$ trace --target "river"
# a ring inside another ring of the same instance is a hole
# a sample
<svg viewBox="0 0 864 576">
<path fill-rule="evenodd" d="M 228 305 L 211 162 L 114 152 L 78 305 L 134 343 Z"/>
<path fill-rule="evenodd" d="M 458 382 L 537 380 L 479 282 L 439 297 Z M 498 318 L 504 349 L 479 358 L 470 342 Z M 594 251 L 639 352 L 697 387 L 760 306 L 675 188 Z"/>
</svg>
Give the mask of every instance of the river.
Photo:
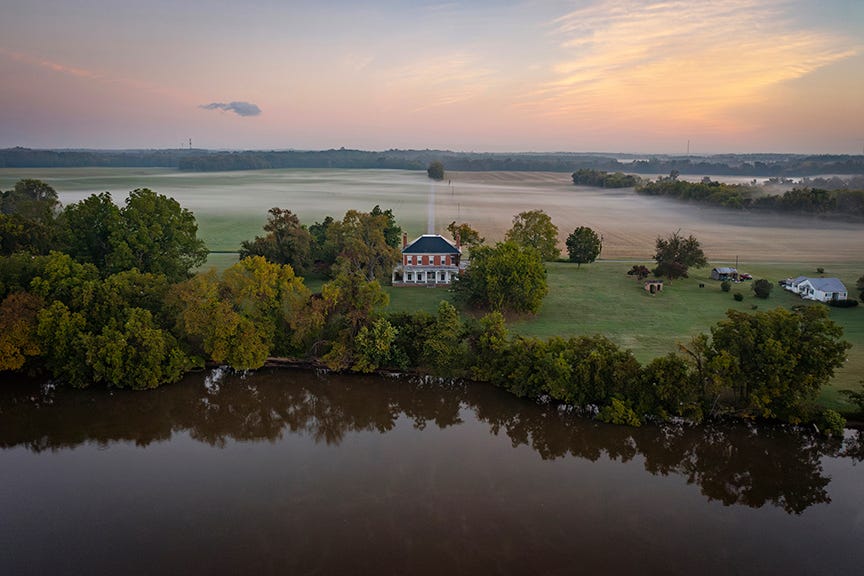
<svg viewBox="0 0 864 576">
<path fill-rule="evenodd" d="M 7 382 L 0 389 L 0 574 L 624 574 L 855 574 L 864 563 L 864 437 L 849 430 L 844 440 L 829 441 L 788 428 L 725 425 L 625 428 L 581 419 L 558 408 L 524 401 L 487 385 L 424 383 L 402 379 L 325 375 L 291 370 L 232 375 L 220 370 L 191 375 L 180 383 L 147 392 L 76 390 Z"/>
</svg>

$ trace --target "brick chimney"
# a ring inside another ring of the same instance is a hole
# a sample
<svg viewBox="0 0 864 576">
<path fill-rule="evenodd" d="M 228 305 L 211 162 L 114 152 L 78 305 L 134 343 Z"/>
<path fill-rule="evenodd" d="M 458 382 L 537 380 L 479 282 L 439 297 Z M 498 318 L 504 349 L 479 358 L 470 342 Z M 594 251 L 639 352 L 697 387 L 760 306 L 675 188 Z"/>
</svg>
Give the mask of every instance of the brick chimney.
<svg viewBox="0 0 864 576">
<path fill-rule="evenodd" d="M 407 232 L 403 232 L 402 235 L 402 247 L 403 249 L 407 247 L 408 241 L 408 239 Z"/>
<path fill-rule="evenodd" d="M 461 238 L 460 233 L 456 230 L 455 237 L 455 242 L 457 249 L 461 249 Z"/>
</svg>

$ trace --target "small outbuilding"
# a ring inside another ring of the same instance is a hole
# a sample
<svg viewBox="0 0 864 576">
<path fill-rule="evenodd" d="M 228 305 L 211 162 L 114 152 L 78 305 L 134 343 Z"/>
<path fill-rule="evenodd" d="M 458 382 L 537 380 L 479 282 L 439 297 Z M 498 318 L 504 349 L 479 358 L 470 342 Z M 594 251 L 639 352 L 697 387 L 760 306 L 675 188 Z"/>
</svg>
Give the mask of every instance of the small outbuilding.
<svg viewBox="0 0 864 576">
<path fill-rule="evenodd" d="M 644 286 L 645 290 L 651 294 L 654 294 L 663 291 L 663 280 L 650 280 L 645 282 Z"/>
<path fill-rule="evenodd" d="M 737 269 L 733 267 L 714 267 L 711 272 L 711 277 L 713 280 L 726 281 L 737 281 L 739 276 Z"/>
</svg>

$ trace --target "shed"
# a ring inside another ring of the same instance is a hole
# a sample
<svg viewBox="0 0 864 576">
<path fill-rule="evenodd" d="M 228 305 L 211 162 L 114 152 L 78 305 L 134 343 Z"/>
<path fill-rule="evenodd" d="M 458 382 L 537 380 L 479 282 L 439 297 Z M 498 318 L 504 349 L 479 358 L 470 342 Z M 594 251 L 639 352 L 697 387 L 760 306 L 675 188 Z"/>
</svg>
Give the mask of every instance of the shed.
<svg viewBox="0 0 864 576">
<path fill-rule="evenodd" d="M 738 272 L 736 268 L 732 267 L 714 267 L 711 272 L 711 278 L 714 280 L 718 280 L 722 281 L 729 280 L 738 280 Z"/>
</svg>

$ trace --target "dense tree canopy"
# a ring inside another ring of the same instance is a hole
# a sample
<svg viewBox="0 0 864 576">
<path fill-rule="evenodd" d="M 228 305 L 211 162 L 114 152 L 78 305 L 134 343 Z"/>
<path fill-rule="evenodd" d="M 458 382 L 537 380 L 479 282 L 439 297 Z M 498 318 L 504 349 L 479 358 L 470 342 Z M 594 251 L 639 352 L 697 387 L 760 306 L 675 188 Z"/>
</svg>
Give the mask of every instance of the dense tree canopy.
<svg viewBox="0 0 864 576">
<path fill-rule="evenodd" d="M 711 346 L 706 355 L 706 367 L 703 377 L 734 391 L 743 410 L 755 416 L 798 422 L 806 419 L 820 388 L 829 382 L 836 369 L 842 366 L 849 344 L 841 339 L 842 329 L 828 317 L 828 309 L 821 305 L 803 306 L 791 311 L 783 308 L 752 314 L 729 310 L 726 319 L 711 330 Z"/>
<path fill-rule="evenodd" d="M 106 273 L 123 268 L 123 263 L 114 261 L 116 247 L 123 242 L 124 228 L 123 216 L 120 209 L 114 202 L 109 192 L 94 194 L 78 202 L 67 206 L 63 212 L 64 222 L 63 234 L 65 251 L 78 261 L 92 263 L 100 270 Z"/>
<path fill-rule="evenodd" d="M 656 252 L 654 256 L 657 265 L 653 272 L 658 276 L 664 276 L 670 279 L 686 278 L 690 267 L 701 267 L 707 265 L 707 260 L 698 240 L 692 235 L 686 238 L 682 237 L 677 231 L 667 238 L 658 237 L 656 241 Z"/>
<path fill-rule="evenodd" d="M 38 254 L 46 254 L 51 250 L 57 248 L 57 230 L 55 219 L 59 204 L 56 192 L 51 186 L 39 180 L 25 179 L 18 181 L 13 189 L 0 193 L 0 256 L 22 251 Z"/>
<path fill-rule="evenodd" d="M 514 217 L 511 229 L 506 232 L 505 239 L 525 247 L 529 247 L 535 249 L 545 261 L 555 260 L 561 255 L 557 245 L 558 241 L 558 228 L 552 222 L 550 217 L 543 210 L 530 210 L 518 214 Z"/>
<path fill-rule="evenodd" d="M 197 224 L 194 216 L 189 210 L 182 208 L 176 200 L 144 188 L 131 191 L 121 211 L 124 235 L 115 243 L 112 258 L 114 270 L 136 268 L 142 272 L 164 273 L 171 281 L 179 281 L 188 277 L 191 271 L 206 260 L 208 252 L 202 240 L 197 238 Z"/>
<path fill-rule="evenodd" d="M 582 168 L 572 174 L 572 180 L 575 185 L 590 186 L 608 188 L 619 188 L 634 187 L 641 181 L 640 177 L 619 172 L 609 173 L 605 171 Z"/>
<path fill-rule="evenodd" d="M 313 236 L 306 227 L 301 224 L 298 216 L 290 211 L 275 207 L 270 209 L 267 222 L 264 226 L 265 235 L 256 237 L 251 241 L 245 241 L 241 242 L 240 259 L 252 256 L 261 256 L 273 263 L 291 265 L 293 269 L 299 273 L 304 273 L 311 266 Z"/>
<path fill-rule="evenodd" d="M 539 253 L 533 248 L 521 246 L 513 242 L 505 242 L 490 246 L 479 246 L 473 251 L 471 261 L 467 269 L 458 276 L 453 288 L 458 297 L 472 306 L 497 311 L 528 312 L 534 313 L 538 311 L 548 290 L 545 266 Z"/>
<path fill-rule="evenodd" d="M 578 227 L 567 237 L 566 244 L 570 261 L 578 264 L 594 262 L 600 254 L 602 247 L 601 237 L 593 230 L 587 227 Z"/>
<path fill-rule="evenodd" d="M 395 247 L 388 242 L 388 230 L 392 230 L 391 225 L 392 214 L 382 212 L 375 214 L 349 210 L 341 221 L 334 221 L 327 229 L 327 242 L 331 243 L 337 256 L 333 269 L 336 274 L 361 274 L 369 281 L 382 278 L 389 278 L 394 266 L 399 260 L 398 242 Z"/>
</svg>

